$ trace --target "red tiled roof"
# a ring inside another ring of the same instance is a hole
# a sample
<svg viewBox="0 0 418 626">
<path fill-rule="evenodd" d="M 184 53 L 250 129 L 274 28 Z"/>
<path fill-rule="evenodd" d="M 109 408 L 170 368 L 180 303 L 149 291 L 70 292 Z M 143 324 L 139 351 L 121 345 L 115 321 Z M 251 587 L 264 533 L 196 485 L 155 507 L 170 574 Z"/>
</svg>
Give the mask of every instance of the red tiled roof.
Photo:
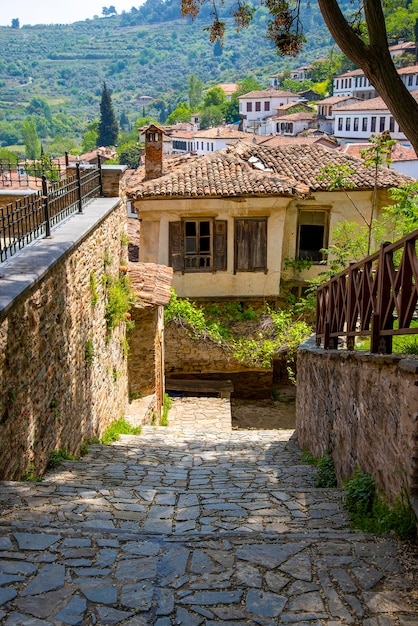
<svg viewBox="0 0 418 626">
<path fill-rule="evenodd" d="M 130 279 L 132 289 L 137 299 L 135 306 L 164 305 L 169 302 L 171 295 L 171 287 L 174 268 L 152 263 L 128 262 L 128 275 Z"/>
<path fill-rule="evenodd" d="M 391 151 L 391 159 L 394 161 L 403 161 L 416 160 L 417 158 L 416 154 L 412 147 L 405 146 L 399 143 L 397 143 L 392 146 Z M 341 147 L 341 151 L 348 155 L 358 157 L 356 158 L 361 158 L 361 150 L 365 149 L 370 148 L 371 144 L 367 142 L 368 143 L 359 143 L 347 144 Z"/>
<path fill-rule="evenodd" d="M 251 146 L 247 144 L 237 144 L 234 148 L 244 159 L 255 158 L 262 162 L 266 168 L 270 168 L 276 173 L 308 186 L 312 191 L 321 189 L 326 191 L 330 181 L 317 179 L 322 175 L 323 166 L 343 164 L 348 165 L 353 171 L 351 179 L 356 189 L 373 189 L 375 181 L 372 168 L 366 168 L 363 160 L 348 156 L 340 152 L 315 143 L 311 145 L 292 145 L 275 148 L 264 146 Z M 396 186 L 403 182 L 411 182 L 411 178 L 384 167 L 379 167 L 377 183 L 378 188 L 388 188 Z"/>
<path fill-rule="evenodd" d="M 283 91 L 271 89 L 269 90 L 258 90 L 246 93 L 238 97 L 238 99 L 261 98 L 283 98 L 290 97 L 297 98 L 297 94 L 295 94 L 289 91 Z"/>
<path fill-rule="evenodd" d="M 155 199 L 167 197 L 228 197 L 252 195 L 305 196 L 311 191 L 328 189 L 328 180 L 318 180 L 325 165 L 346 164 L 353 170 L 352 179 L 356 189 L 372 189 L 374 185 L 374 175 L 371 168 L 366 168 L 363 161 L 322 145 L 318 142 L 278 146 L 273 148 L 265 145 L 255 145 L 251 143 L 240 142 L 229 148 L 207 155 L 196 157 L 169 174 L 147 182 L 131 180 L 127 183 L 127 195 L 132 199 L 144 198 Z M 378 174 L 378 188 L 388 188 L 396 186 L 403 182 L 412 182 L 410 178 L 390 169 L 381 167 Z"/>
<path fill-rule="evenodd" d="M 351 111 L 381 111 L 385 110 L 388 111 L 388 107 L 381 97 L 377 97 L 375 98 L 360 100 L 352 104 L 347 104 L 346 106 L 338 107 L 338 112 Z M 418 101 L 418 90 L 410 92 L 414 99 Z"/>
<path fill-rule="evenodd" d="M 167 175 L 126 188 L 128 196 L 134 198 L 185 197 L 213 197 L 255 195 L 303 196 L 308 192 L 308 188 L 285 176 L 276 174 L 271 171 L 263 171 L 254 167 L 238 155 L 234 154 L 228 148 L 211 154 L 196 157 L 186 165 Z M 241 145 L 250 146 L 241 141 Z"/>
</svg>

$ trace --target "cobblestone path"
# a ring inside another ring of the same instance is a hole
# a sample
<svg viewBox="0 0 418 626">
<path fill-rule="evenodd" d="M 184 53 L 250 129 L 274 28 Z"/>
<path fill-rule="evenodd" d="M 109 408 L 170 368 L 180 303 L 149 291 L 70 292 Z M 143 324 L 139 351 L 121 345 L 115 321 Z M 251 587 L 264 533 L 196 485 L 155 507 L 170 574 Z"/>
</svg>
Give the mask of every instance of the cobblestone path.
<svg viewBox="0 0 418 626">
<path fill-rule="evenodd" d="M 192 402 L 174 405 L 172 427 L 144 427 L 141 436 L 124 436 L 113 446 L 94 445 L 81 461 L 66 462 L 39 483 L 1 483 L 0 562 L 0 623 L 9 626 L 27 626 L 115 624 L 122 626 L 157 625 L 228 626 L 293 624 L 311 626 L 327 625 L 410 626 L 418 624 L 417 592 L 398 558 L 397 543 L 389 538 L 350 533 L 346 515 L 340 507 L 341 491 L 314 489 L 311 467 L 299 463 L 300 454 L 292 430 L 230 430 L 225 401 L 211 400 L 207 405 Z"/>
</svg>

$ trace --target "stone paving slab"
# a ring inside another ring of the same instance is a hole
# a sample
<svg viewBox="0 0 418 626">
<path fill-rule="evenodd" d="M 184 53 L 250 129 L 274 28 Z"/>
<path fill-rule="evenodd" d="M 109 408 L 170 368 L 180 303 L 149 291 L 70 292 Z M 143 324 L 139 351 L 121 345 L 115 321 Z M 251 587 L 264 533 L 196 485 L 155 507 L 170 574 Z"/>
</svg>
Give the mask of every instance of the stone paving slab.
<svg viewBox="0 0 418 626">
<path fill-rule="evenodd" d="M 0 493 L 0 623 L 9 626 L 118 624 L 122 625 L 192 626 L 296 624 L 310 626 L 352 624 L 370 626 L 411 626 L 418 623 L 418 590 L 399 557 L 398 544 L 392 538 L 371 536 L 350 532 L 339 489 L 323 490 L 314 488 L 311 467 L 299 464 L 300 456 L 292 430 L 211 431 L 195 416 L 195 428 L 190 427 L 190 414 L 184 424 L 179 412 L 169 428 L 144 427 L 141 436 L 124 436 L 114 446 L 94 446 L 81 461 L 65 463 L 39 483 L 2 483 Z M 196 410 L 209 416 L 216 403 L 199 401 Z"/>
</svg>

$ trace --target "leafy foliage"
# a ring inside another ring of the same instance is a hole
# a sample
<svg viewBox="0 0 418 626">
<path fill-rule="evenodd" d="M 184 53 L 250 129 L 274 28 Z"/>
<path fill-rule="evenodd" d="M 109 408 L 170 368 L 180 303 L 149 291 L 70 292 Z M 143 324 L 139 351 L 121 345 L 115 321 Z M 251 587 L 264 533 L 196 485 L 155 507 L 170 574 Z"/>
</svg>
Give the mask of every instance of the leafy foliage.
<svg viewBox="0 0 418 626">
<path fill-rule="evenodd" d="M 303 320 L 295 318 L 291 310 L 281 309 L 275 312 L 267 307 L 259 314 L 251 309 L 244 310 L 240 302 L 225 303 L 218 305 L 212 305 L 201 308 L 186 298 L 178 298 L 173 290 L 170 302 L 165 308 L 165 322 L 172 320 L 184 326 L 192 337 L 196 339 L 210 339 L 223 346 L 226 350 L 230 351 L 239 362 L 249 367 L 270 368 L 274 357 L 280 353 L 286 353 L 289 366 L 293 361 L 298 345 L 311 334 L 311 327 Z M 239 324 L 247 321 L 247 331 L 244 336 L 241 327 L 235 328 L 235 324 Z M 294 378 L 293 372 L 289 370 L 290 378 Z"/>
<path fill-rule="evenodd" d="M 119 418 L 121 419 L 115 421 L 107 428 L 103 434 L 101 441 L 104 445 L 108 445 L 114 442 L 119 440 L 120 435 L 124 434 L 131 435 L 139 435 L 141 432 L 141 428 L 132 426 L 123 418 Z"/>
<path fill-rule="evenodd" d="M 350 515 L 352 526 L 366 532 L 381 533 L 393 532 L 403 539 L 412 539 L 416 537 L 417 527 L 417 520 L 406 493 L 404 490 L 391 507 L 377 492 L 373 477 L 357 468 L 353 475 L 344 485 L 344 503 Z"/>
<path fill-rule="evenodd" d="M 303 450 L 301 458 L 301 462 L 315 466 L 316 468 L 314 483 L 317 488 L 335 488 L 337 485 L 334 462 L 331 454 L 327 452 L 321 457 L 316 457 L 307 450 Z"/>
<path fill-rule="evenodd" d="M 122 274 L 117 278 L 108 278 L 106 286 L 106 293 L 105 316 L 107 327 L 109 331 L 113 330 L 122 322 L 126 322 L 129 328 L 132 323 L 129 315 L 129 311 L 134 302 L 134 295 L 132 291 L 129 279 L 126 275 Z"/>
</svg>

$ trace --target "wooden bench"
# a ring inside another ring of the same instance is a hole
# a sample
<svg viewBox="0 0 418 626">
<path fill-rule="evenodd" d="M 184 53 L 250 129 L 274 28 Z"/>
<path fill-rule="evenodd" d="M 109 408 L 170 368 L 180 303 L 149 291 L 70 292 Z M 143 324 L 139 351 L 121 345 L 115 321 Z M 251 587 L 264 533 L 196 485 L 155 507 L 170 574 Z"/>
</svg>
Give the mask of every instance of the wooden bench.
<svg viewBox="0 0 418 626">
<path fill-rule="evenodd" d="M 165 383 L 166 391 L 194 393 L 203 395 L 216 393 L 221 398 L 229 399 L 234 389 L 232 381 L 228 380 L 213 380 L 207 379 L 203 380 L 199 379 L 182 379 L 166 378 Z"/>
</svg>

